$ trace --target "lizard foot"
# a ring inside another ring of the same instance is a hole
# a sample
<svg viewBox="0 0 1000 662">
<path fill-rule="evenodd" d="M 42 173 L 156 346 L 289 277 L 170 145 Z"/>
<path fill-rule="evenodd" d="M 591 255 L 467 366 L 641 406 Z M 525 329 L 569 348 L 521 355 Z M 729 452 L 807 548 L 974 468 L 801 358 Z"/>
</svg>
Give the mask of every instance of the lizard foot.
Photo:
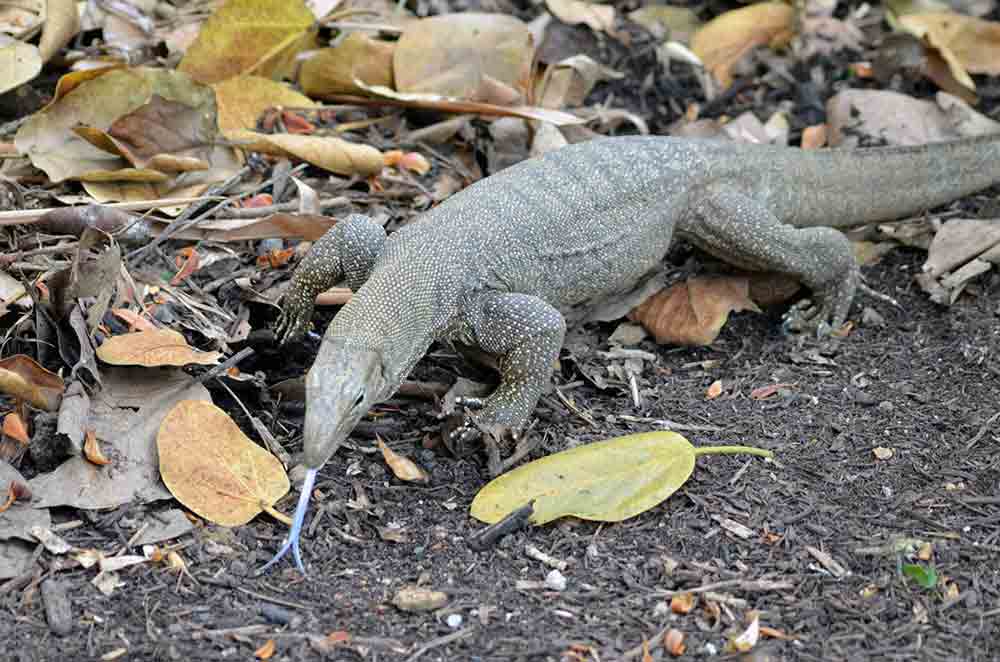
<svg viewBox="0 0 1000 662">
<path fill-rule="evenodd" d="M 793 305 L 783 317 L 782 329 L 786 332 L 803 333 L 813 331 L 818 338 L 829 335 L 834 331 L 840 329 L 846 321 L 859 280 L 859 274 L 856 267 L 849 270 L 848 274 L 838 282 L 831 286 L 815 292 L 814 296 L 815 300 L 804 300 Z"/>
<path fill-rule="evenodd" d="M 312 329 L 312 324 L 311 320 L 314 306 L 314 298 L 308 298 L 299 294 L 287 293 L 283 304 L 283 308 L 276 327 L 276 334 L 283 345 L 300 338 Z"/>
<path fill-rule="evenodd" d="M 449 417 L 442 428 L 442 435 L 445 445 L 454 456 L 466 457 L 478 450 L 479 441 L 486 453 L 490 475 L 496 476 L 503 472 L 504 464 L 501 460 L 501 449 L 511 446 L 510 441 L 519 444 L 520 436 L 514 428 L 500 424 L 487 424 L 477 420 L 475 413 L 485 408 L 485 399 L 476 397 L 461 396 L 455 399 L 456 405 L 462 406 L 462 411 Z"/>
</svg>

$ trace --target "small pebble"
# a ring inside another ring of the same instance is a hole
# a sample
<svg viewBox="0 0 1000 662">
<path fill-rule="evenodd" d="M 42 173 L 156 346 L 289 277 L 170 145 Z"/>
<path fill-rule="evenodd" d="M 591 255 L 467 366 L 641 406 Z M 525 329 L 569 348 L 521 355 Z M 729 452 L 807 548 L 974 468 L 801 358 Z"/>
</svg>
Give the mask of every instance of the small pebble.
<svg viewBox="0 0 1000 662">
<path fill-rule="evenodd" d="M 446 619 L 446 623 L 450 628 L 454 629 L 458 629 L 463 623 L 462 615 L 455 613 L 449 615 Z"/>
<path fill-rule="evenodd" d="M 69 634 L 73 627 L 74 621 L 71 602 L 64 583 L 49 578 L 41 584 L 41 592 L 44 603 L 46 618 L 50 629 L 55 635 L 63 636 Z"/>
<path fill-rule="evenodd" d="M 545 579 L 545 584 L 547 588 L 558 591 L 562 591 L 566 589 L 567 583 L 566 577 L 558 570 L 553 570 L 548 573 Z"/>
</svg>

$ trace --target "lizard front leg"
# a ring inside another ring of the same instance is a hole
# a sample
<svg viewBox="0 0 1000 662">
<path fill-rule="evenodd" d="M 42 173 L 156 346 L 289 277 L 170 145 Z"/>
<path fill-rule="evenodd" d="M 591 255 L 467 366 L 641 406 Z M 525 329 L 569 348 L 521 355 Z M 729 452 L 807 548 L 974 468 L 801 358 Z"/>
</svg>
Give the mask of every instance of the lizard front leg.
<svg viewBox="0 0 1000 662">
<path fill-rule="evenodd" d="M 538 297 L 524 294 L 490 292 L 479 295 L 466 310 L 466 321 L 471 329 L 475 342 L 483 351 L 499 357 L 500 383 L 492 393 L 480 402 L 469 415 L 470 424 L 456 432 L 466 437 L 474 427 L 499 439 L 507 432 L 516 433 L 522 430 L 543 391 L 548 384 L 565 335 L 566 326 L 564 318 L 558 310 Z"/>
<path fill-rule="evenodd" d="M 314 245 L 296 269 L 291 284 L 284 297 L 283 308 L 277 327 L 277 333 L 283 344 L 302 336 L 309 329 L 316 296 L 342 280 L 355 292 L 368 279 L 375 261 L 382 252 L 386 239 L 385 229 L 366 216 L 354 214 L 347 217 L 330 229 Z"/>
<path fill-rule="evenodd" d="M 678 226 L 679 233 L 703 250 L 735 266 L 758 271 L 770 271 L 787 274 L 797 279 L 812 291 L 812 306 L 796 305 L 786 316 L 786 326 L 797 331 L 814 330 L 820 335 L 843 325 L 846 320 L 859 279 L 857 264 L 846 236 L 834 229 L 822 227 L 798 228 L 784 224 L 761 202 L 730 185 L 717 184 L 706 187 Z"/>
</svg>

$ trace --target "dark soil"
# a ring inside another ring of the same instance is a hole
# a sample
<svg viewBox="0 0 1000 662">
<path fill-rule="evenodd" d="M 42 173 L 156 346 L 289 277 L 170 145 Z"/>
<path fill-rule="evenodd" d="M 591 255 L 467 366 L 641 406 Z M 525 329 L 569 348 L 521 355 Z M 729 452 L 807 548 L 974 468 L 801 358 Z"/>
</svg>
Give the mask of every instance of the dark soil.
<svg viewBox="0 0 1000 662">
<path fill-rule="evenodd" d="M 141 567 L 123 573 L 127 585 L 105 598 L 90 585 L 91 570 L 62 571 L 77 623 L 70 637 L 52 637 L 35 590 L 6 595 L 5 648 L 14 660 L 90 659 L 127 646 L 129 659 L 245 660 L 268 639 L 276 640 L 279 660 L 352 659 L 587 660 L 640 659 L 643 641 L 649 641 L 651 659 L 663 659 L 662 632 L 669 627 L 685 632 L 689 659 L 720 650 L 750 609 L 759 610 L 761 622 L 794 638 L 761 642 L 752 659 L 995 659 L 1000 653 L 1000 587 L 995 563 L 1000 546 L 999 462 L 1000 350 L 996 300 L 985 292 L 946 309 L 933 306 L 911 283 L 922 254 L 898 252 L 867 272 L 870 281 L 901 301 L 902 311 L 877 303 L 887 322 L 883 328 L 858 328 L 837 345 L 782 337 L 772 319 L 750 314 L 735 316 L 711 349 L 659 350 L 655 368 L 645 372 L 644 407 L 636 411 L 626 393 L 581 386 L 570 393 L 600 424 L 591 428 L 550 395 L 541 403 L 535 433 L 546 435 L 550 448 L 654 428 L 653 423 L 623 424 L 623 414 L 721 428 L 717 433 L 686 433 L 695 444 L 744 443 L 771 449 L 778 456 L 774 463 L 739 456 L 701 458 L 690 481 L 671 499 L 632 520 L 612 525 L 575 521 L 515 532 L 487 551 L 471 551 L 466 539 L 482 527 L 467 516 L 468 504 L 487 479 L 480 461 L 420 450 L 417 441 L 392 444 L 417 459 L 432 473 L 431 487 L 414 487 L 392 479 L 377 455 L 343 450 L 323 469 L 305 547 L 309 576 L 303 579 L 289 564 L 259 579 L 250 574 L 274 552 L 284 532 L 262 520 L 236 530 L 200 529 L 183 552 L 198 583 Z M 932 544 L 930 560 L 942 583 L 926 590 L 901 575 L 902 553 L 867 551 L 913 537 Z M 416 584 L 448 594 L 447 606 L 429 613 L 405 613 L 390 603 L 399 589 Z M 568 563 L 565 591 L 540 586 L 551 568 L 524 555 L 528 544 Z M 383 411 L 402 406 L 410 430 L 433 424 L 432 407 L 399 400 Z M 689 591 L 700 597 L 692 612 L 675 616 L 669 608 L 670 596 Z M 775 383 L 789 383 L 786 394 L 760 401 L 749 398 L 751 389 Z M 95 545 L 95 530 L 84 528 L 66 533 L 71 544 Z M 837 578 L 809 550 L 827 553 L 850 574 Z M 753 535 L 743 540 L 719 525 L 721 517 L 749 527 Z M 342 630 L 352 638 L 342 649 L 322 644 L 322 638 Z M 705 388 L 719 378 L 726 387 L 722 397 L 706 401 Z M 389 527 L 399 528 L 400 542 L 384 541 L 378 534 Z M 208 540 L 231 547 L 229 556 L 205 547 Z M 891 459 L 876 459 L 875 447 L 892 448 Z M 820 355 L 830 361 L 817 364 L 801 358 Z"/>
<path fill-rule="evenodd" d="M 466 514 L 473 496 L 489 480 L 481 457 L 455 458 L 434 442 L 437 425 L 435 404 L 400 398 L 383 405 L 321 472 L 303 544 L 309 575 L 304 578 L 286 562 L 260 578 L 253 574 L 277 550 L 286 529 L 263 517 L 240 529 L 200 528 L 182 551 L 193 578 L 140 566 L 121 572 L 125 585 L 106 598 L 90 584 L 94 570 L 58 570 L 46 554 L 41 559 L 68 593 L 70 634 L 57 637 L 49 627 L 35 575 L 11 581 L 0 591 L 2 659 L 250 660 L 269 639 L 277 645 L 271 660 L 644 660 L 669 659 L 662 636 L 671 627 L 685 633 L 686 659 L 731 656 L 724 648 L 752 611 L 781 637 L 765 637 L 744 660 L 1000 659 L 1000 491 L 1000 334 L 997 279 L 983 278 L 951 308 L 935 307 L 913 282 L 925 254 L 899 249 L 864 271 L 871 286 L 899 300 L 900 309 L 859 296 L 852 320 L 868 305 L 885 317 L 884 325 L 862 324 L 841 340 L 785 337 L 775 315 L 736 314 L 710 348 L 686 349 L 641 345 L 658 356 L 639 378 L 640 408 L 623 386 L 601 391 L 580 374 L 598 365 L 612 325 L 585 329 L 590 354 L 565 356 L 555 384 L 580 383 L 564 392 L 597 423 L 592 426 L 549 393 L 536 411 L 537 457 L 573 445 L 661 427 L 656 421 L 671 420 L 695 445 L 748 444 L 772 450 L 775 462 L 735 455 L 701 458 L 691 479 L 665 503 L 618 525 L 568 521 L 514 532 L 486 551 L 471 550 L 467 539 L 484 527 Z M 639 38 L 627 54 L 595 49 L 595 55 L 629 73 L 625 80 L 599 90 L 597 99 L 611 95 L 662 133 L 691 99 L 690 71 L 659 72 L 647 82 L 645 69 L 656 66 L 650 42 Z M 832 88 L 807 89 L 761 87 L 723 97 L 707 107 L 713 117 L 754 108 L 764 119 L 781 100 L 797 99 L 791 135 L 822 118 L 822 106 L 800 100 L 828 98 Z M 303 372 L 315 354 L 315 341 L 283 353 L 265 331 L 254 336 L 255 360 L 241 369 L 264 371 L 268 383 Z M 65 532 L 66 540 L 81 547 L 116 548 L 130 536 L 119 520 L 140 516 L 145 507 L 137 504 L 88 519 L 88 525 Z M 375 433 L 430 472 L 429 487 L 395 480 L 373 447 Z M 302 407 L 275 407 L 254 390 L 247 405 L 259 406 L 296 452 Z M 448 384 L 456 374 L 478 377 L 443 348 L 436 348 L 414 377 Z M 448 594 L 445 606 L 426 612 L 405 612 L 392 603 L 400 588 L 416 586 Z M 529 544 L 565 563 L 563 591 L 543 584 L 553 568 L 525 554 Z M 926 590 L 902 571 L 914 565 L 937 572 L 938 586 Z M 240 408 L 220 389 L 212 395 L 255 438 Z M 696 596 L 691 612 L 673 613 L 670 599 L 689 592 Z M 850 58 L 821 63 L 839 81 Z M 786 385 L 767 400 L 750 398 L 754 388 Z M 725 386 L 722 395 L 709 401 L 705 391 L 717 379 Z M 896 543 L 916 538 L 922 557 Z M 289 513 L 298 494 L 295 489 L 278 507 Z M 891 449 L 891 457 L 879 460 L 874 449 Z M 803 65 L 799 79 L 815 82 Z M 88 517 L 69 510 L 62 519 Z"/>
</svg>

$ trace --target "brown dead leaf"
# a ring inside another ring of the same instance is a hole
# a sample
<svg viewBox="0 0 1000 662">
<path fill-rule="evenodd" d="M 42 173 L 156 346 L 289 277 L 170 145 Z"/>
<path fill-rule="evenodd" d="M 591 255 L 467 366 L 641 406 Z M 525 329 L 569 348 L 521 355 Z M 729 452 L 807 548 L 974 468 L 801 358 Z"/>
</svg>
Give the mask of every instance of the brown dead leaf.
<svg viewBox="0 0 1000 662">
<path fill-rule="evenodd" d="M 171 280 L 170 284 L 175 286 L 181 283 L 189 276 L 197 271 L 200 267 L 200 257 L 195 247 L 190 246 L 181 249 L 175 257 L 175 264 L 179 270 Z"/>
<path fill-rule="evenodd" d="M 743 277 L 709 278 L 695 277 L 684 283 L 678 283 L 653 295 L 629 313 L 628 318 L 641 323 L 656 338 L 657 342 L 684 345 L 707 345 L 715 339 L 728 317 L 730 311 L 754 310 L 759 313 L 759 308 L 748 298 L 748 281 Z"/>
<path fill-rule="evenodd" d="M 751 391 L 750 396 L 751 400 L 764 400 L 774 395 L 783 389 L 789 388 L 794 386 L 794 384 L 784 383 L 779 383 L 757 388 Z"/>
<path fill-rule="evenodd" d="M 827 139 L 827 126 L 825 123 L 806 127 L 802 132 L 801 145 L 801 149 L 817 149 L 826 145 Z"/>
<path fill-rule="evenodd" d="M 523 102 L 527 97 L 534 52 L 531 34 L 526 24 L 512 16 L 471 12 L 465 12 L 427 18 L 408 24 L 397 44 L 393 56 L 393 68 L 396 91 L 404 93 L 429 93 L 451 98 L 510 106 Z"/>
<path fill-rule="evenodd" d="M 605 32 L 610 34 L 613 30 L 615 18 L 615 10 L 613 6 L 598 4 L 581 0 L 546 0 L 546 5 L 549 11 L 562 22 L 572 25 L 584 24 L 596 32 Z"/>
<path fill-rule="evenodd" d="M 709 387 L 706 392 L 705 400 L 712 400 L 716 398 L 723 393 L 723 384 L 721 380 L 715 380 Z"/>
<path fill-rule="evenodd" d="M 762 625 L 758 628 L 761 636 L 766 638 L 790 641 L 794 641 L 798 637 L 787 633 L 782 630 Z"/>
<path fill-rule="evenodd" d="M 769 44 L 773 46 L 787 43 L 794 33 L 795 9 L 789 5 L 777 2 L 763 2 L 735 10 L 729 11 L 713 19 L 696 32 L 691 39 L 691 49 L 701 60 L 707 70 L 713 75 L 724 89 L 732 83 L 732 68 L 744 56 L 756 47 Z"/>
<path fill-rule="evenodd" d="M 2 431 L 3 435 L 19 442 L 24 445 L 30 444 L 30 437 L 28 433 L 27 427 L 21 416 L 16 412 L 10 412 L 3 418 Z"/>
<path fill-rule="evenodd" d="M 166 173 L 155 169 L 153 157 L 185 144 L 185 151 L 167 156 L 195 158 L 190 162 L 176 158 L 169 158 L 156 164 L 188 168 L 196 167 L 198 161 L 216 164 L 211 143 L 216 136 L 215 99 L 212 90 L 175 71 L 149 68 L 103 70 L 91 78 L 77 77 L 57 87 L 57 96 L 49 105 L 29 118 L 18 130 L 14 140 L 18 150 L 25 154 L 55 182 L 66 180 L 162 182 L 170 178 Z M 165 107 L 174 108 L 176 117 L 167 118 L 168 126 L 149 142 L 138 126 L 156 122 L 155 117 L 164 117 Z M 116 127 L 123 139 L 115 138 L 109 133 L 118 121 L 124 122 Z M 136 167 L 122 155 L 129 154 L 141 167 Z M 164 141 L 163 149 L 155 146 Z M 200 141 L 201 147 L 192 146 Z"/>
<path fill-rule="evenodd" d="M 670 605 L 671 611 L 675 614 L 683 615 L 691 612 L 696 604 L 697 599 L 695 595 L 691 593 L 683 593 L 672 597 Z"/>
<path fill-rule="evenodd" d="M 110 464 L 111 460 L 106 457 L 101 449 L 94 430 L 87 430 L 85 437 L 83 451 L 84 456 L 87 460 L 96 465 L 102 466 Z"/>
<path fill-rule="evenodd" d="M 330 95 L 364 93 L 364 89 L 354 81 L 360 81 L 366 84 L 393 87 L 393 59 L 396 43 L 378 39 L 360 32 L 354 32 L 349 34 L 335 46 L 304 53 L 299 58 L 298 82 L 305 94 L 311 97 L 324 98 Z"/>
<path fill-rule="evenodd" d="M 254 656 L 258 659 L 263 660 L 267 660 L 274 656 L 276 649 L 276 642 L 272 639 L 268 639 L 264 644 L 254 651 Z"/>
<path fill-rule="evenodd" d="M 279 2 L 268 0 L 230 0 L 220 6 L 203 25 L 197 39 L 188 49 L 177 68 L 199 82 L 210 84 L 243 74 L 253 74 L 277 80 L 290 76 L 294 68 L 294 59 L 300 52 L 316 47 L 314 16 L 302 0 L 286 0 Z"/>
<path fill-rule="evenodd" d="M 110 311 L 117 317 L 128 324 L 130 331 L 152 331 L 157 328 L 149 319 L 129 309 L 118 308 Z"/>
<path fill-rule="evenodd" d="M 181 333 L 168 329 L 160 329 L 153 331 L 146 331 L 110 337 L 97 349 L 97 355 L 102 361 L 114 365 L 137 365 L 149 367 L 170 366 L 183 366 L 192 364 L 207 365 L 217 364 L 221 356 L 220 352 L 204 352 L 190 347 Z"/>
<path fill-rule="evenodd" d="M 383 166 L 383 157 L 380 151 L 370 146 L 351 142 L 332 136 L 316 136 L 281 134 L 269 135 L 247 130 L 232 131 L 228 136 L 234 140 L 245 142 L 244 149 L 284 157 L 298 158 L 335 173 L 346 175 L 371 175 L 379 173 Z"/>
<path fill-rule="evenodd" d="M 384 459 L 396 477 L 403 481 L 425 483 L 429 482 L 429 477 L 425 471 L 418 466 L 410 459 L 395 452 L 384 443 L 381 439 L 377 437 L 377 444 L 383 455 Z"/>
<path fill-rule="evenodd" d="M 423 175 L 430 171 L 431 165 L 429 161 L 421 154 L 417 152 L 404 152 L 400 150 L 392 150 L 384 153 L 384 164 L 389 167 L 394 167 L 411 171 Z"/>
<path fill-rule="evenodd" d="M 924 38 L 933 47 L 939 50 L 950 67 L 954 61 L 963 73 L 984 74 L 994 76 L 1000 74 L 1000 23 L 963 15 L 951 12 L 928 12 L 906 15 L 898 18 L 900 26 L 915 36 Z"/>
<path fill-rule="evenodd" d="M 670 628 L 664 636 L 663 644 L 668 653 L 674 657 L 679 657 L 684 654 L 686 647 L 684 640 L 684 633 L 676 628 Z"/>
<path fill-rule="evenodd" d="M 44 368 L 28 356 L 19 354 L 0 360 L 0 392 L 26 401 L 34 407 L 48 411 L 57 411 L 65 388 L 62 378 Z"/>
<path fill-rule="evenodd" d="M 178 403 L 168 414 L 160 427 L 157 437 L 161 476 L 168 489 L 181 503 L 203 518 L 225 526 L 243 525 L 263 510 L 268 509 L 289 491 L 289 481 L 281 464 L 274 456 L 247 438 L 226 413 L 211 403 L 189 400 Z"/>
</svg>

